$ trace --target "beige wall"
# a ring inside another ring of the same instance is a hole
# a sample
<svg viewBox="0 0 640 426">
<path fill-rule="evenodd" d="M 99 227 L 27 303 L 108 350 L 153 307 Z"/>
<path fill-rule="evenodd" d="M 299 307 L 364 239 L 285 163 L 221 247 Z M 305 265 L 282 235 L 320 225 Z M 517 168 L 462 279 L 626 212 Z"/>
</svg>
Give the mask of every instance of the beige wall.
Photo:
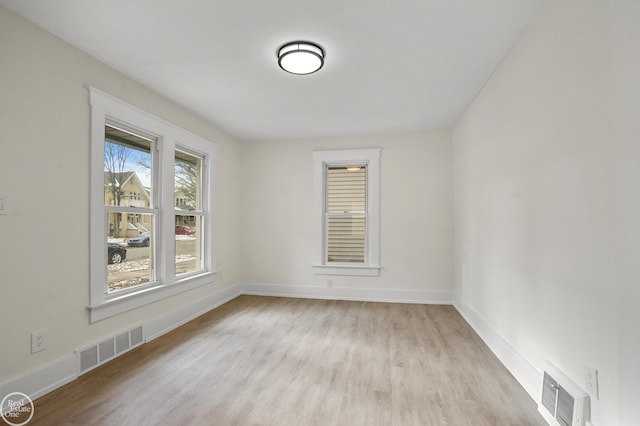
<svg viewBox="0 0 640 426">
<path fill-rule="evenodd" d="M 89 343 L 200 299 L 236 281 L 238 276 L 237 256 L 239 247 L 237 214 L 239 147 L 232 139 L 205 121 L 159 96 L 137 83 L 0 7 L 0 192 L 7 195 L 9 214 L 0 218 L 0 383 L 64 356 Z M 90 325 L 85 307 L 89 302 L 89 128 L 90 112 L 86 85 L 91 85 L 201 136 L 218 143 L 217 206 L 215 213 L 217 227 L 218 267 L 224 270 L 224 279 L 212 286 L 208 286 Z M 47 350 L 30 355 L 30 331 L 46 328 Z"/>
<path fill-rule="evenodd" d="M 330 278 L 334 287 L 366 289 L 411 290 L 452 293 L 452 196 L 450 135 L 448 131 L 422 133 L 350 137 L 327 139 L 243 143 L 242 158 L 242 207 L 243 227 L 242 280 L 251 283 L 261 283 L 326 287 Z M 312 270 L 317 242 L 313 239 L 314 231 L 312 152 L 317 149 L 348 149 L 353 148 L 382 148 L 380 163 L 380 246 L 382 271 L 380 277 L 348 277 L 313 275 Z"/>
<path fill-rule="evenodd" d="M 618 290 L 617 298 L 618 326 L 618 350 L 620 425 L 636 425 L 640 416 L 640 337 L 640 165 L 640 2 L 633 0 L 617 0 L 612 2 L 612 13 L 610 22 L 613 40 L 613 88 L 614 92 L 613 111 L 613 138 L 615 169 L 615 205 L 617 230 L 616 239 L 616 279 L 607 281 Z"/>
<path fill-rule="evenodd" d="M 640 65 L 638 58 L 640 5 L 633 1 L 572 0 L 545 2 L 533 22 L 453 130 L 454 153 L 456 301 L 461 307 L 481 318 L 540 371 L 545 360 L 551 360 L 583 387 L 585 363 L 599 369 L 600 399 L 592 402 L 595 425 L 629 425 L 637 423 L 640 300 L 638 288 L 638 256 L 640 195 L 638 104 Z"/>
</svg>

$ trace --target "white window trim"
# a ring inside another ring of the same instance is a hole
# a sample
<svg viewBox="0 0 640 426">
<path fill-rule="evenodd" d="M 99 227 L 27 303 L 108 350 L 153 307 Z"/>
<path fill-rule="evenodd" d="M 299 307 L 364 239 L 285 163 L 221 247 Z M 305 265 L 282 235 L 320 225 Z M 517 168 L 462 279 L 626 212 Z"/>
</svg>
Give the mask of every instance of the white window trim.
<svg viewBox="0 0 640 426">
<path fill-rule="evenodd" d="M 314 172 L 314 211 L 315 223 L 314 238 L 316 250 L 313 266 L 313 274 L 324 275 L 379 276 L 381 267 L 380 262 L 379 202 L 379 163 L 381 148 L 371 149 L 337 150 L 319 150 L 313 152 Z M 327 166 L 343 166 L 361 164 L 367 166 L 367 240 L 366 255 L 367 263 L 360 265 L 329 263 L 325 261 L 326 242 L 325 217 L 324 207 L 325 201 L 325 171 Z"/>
<path fill-rule="evenodd" d="M 197 287 L 214 283 L 216 277 L 213 223 L 214 201 L 211 189 L 215 188 L 214 175 L 217 152 L 216 144 L 211 142 L 111 96 L 93 87 L 88 87 L 91 110 L 90 208 L 90 302 L 88 307 L 91 323 L 143 306 Z M 106 294 L 107 227 L 105 218 L 104 195 L 104 126 L 109 121 L 115 121 L 157 136 L 159 175 L 152 184 L 157 185 L 158 206 L 162 207 L 156 218 L 158 235 L 173 236 L 175 219 L 174 192 L 174 153 L 176 147 L 185 147 L 206 157 L 202 172 L 203 194 L 203 209 L 208 212 L 204 225 L 205 232 L 203 254 L 204 272 L 175 277 L 175 246 L 172 239 L 156 240 L 156 246 L 155 285 L 129 291 Z"/>
</svg>

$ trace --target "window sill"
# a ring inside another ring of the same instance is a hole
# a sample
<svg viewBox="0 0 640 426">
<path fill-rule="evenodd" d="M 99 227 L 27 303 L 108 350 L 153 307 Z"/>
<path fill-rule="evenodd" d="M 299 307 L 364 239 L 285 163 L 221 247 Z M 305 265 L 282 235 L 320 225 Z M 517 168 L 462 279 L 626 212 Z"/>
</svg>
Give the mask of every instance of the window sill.
<svg viewBox="0 0 640 426">
<path fill-rule="evenodd" d="M 380 266 L 366 266 L 344 265 L 313 265 L 313 273 L 317 275 L 330 275 L 353 276 L 367 276 L 376 277 L 380 275 Z"/>
<path fill-rule="evenodd" d="M 90 324 L 161 300 L 195 288 L 214 283 L 217 279 L 217 273 L 213 272 L 208 272 L 175 283 L 156 286 L 110 299 L 105 300 L 103 303 L 93 306 L 87 306 L 90 316 Z"/>
</svg>

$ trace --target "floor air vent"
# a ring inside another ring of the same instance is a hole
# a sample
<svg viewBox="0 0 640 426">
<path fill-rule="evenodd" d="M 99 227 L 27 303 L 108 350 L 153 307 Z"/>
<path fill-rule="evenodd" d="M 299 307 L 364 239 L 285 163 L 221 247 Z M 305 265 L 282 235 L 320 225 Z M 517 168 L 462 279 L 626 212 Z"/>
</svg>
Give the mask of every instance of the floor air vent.
<svg viewBox="0 0 640 426">
<path fill-rule="evenodd" d="M 138 327 L 112 337 L 106 340 L 79 351 L 80 374 L 84 373 L 143 343 L 143 334 L 142 325 Z"/>
<path fill-rule="evenodd" d="M 551 363 L 547 362 L 545 368 L 540 403 L 539 401 L 538 410 L 549 424 L 555 426 L 585 426 L 587 420 L 590 420 L 590 400 L 588 394 Z"/>
</svg>

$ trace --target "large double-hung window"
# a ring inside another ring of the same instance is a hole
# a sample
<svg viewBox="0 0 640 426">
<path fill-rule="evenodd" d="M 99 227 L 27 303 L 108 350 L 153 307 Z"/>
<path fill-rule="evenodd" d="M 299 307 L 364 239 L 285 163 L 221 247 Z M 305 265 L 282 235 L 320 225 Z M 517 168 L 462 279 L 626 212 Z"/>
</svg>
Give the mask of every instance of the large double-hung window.
<svg viewBox="0 0 640 426">
<path fill-rule="evenodd" d="M 92 111 L 91 138 L 91 298 L 89 306 L 91 321 L 96 321 L 161 299 L 198 286 L 212 283 L 215 279 L 212 219 L 213 193 L 213 170 L 215 166 L 216 148 L 215 144 L 90 87 L 90 99 Z"/>
<path fill-rule="evenodd" d="M 107 118 L 104 128 L 104 207 L 107 229 L 107 277 L 106 294 L 125 294 L 135 289 L 155 282 L 155 259 L 154 252 L 157 217 L 158 213 L 156 187 L 154 180 L 157 168 L 155 152 L 157 141 L 153 135 L 145 135 L 139 130 L 129 129 L 124 125 Z M 139 242 L 140 247 L 133 248 L 134 241 Z M 130 240 L 132 247 L 127 248 Z M 145 195 L 138 197 L 138 192 Z"/>
</svg>

